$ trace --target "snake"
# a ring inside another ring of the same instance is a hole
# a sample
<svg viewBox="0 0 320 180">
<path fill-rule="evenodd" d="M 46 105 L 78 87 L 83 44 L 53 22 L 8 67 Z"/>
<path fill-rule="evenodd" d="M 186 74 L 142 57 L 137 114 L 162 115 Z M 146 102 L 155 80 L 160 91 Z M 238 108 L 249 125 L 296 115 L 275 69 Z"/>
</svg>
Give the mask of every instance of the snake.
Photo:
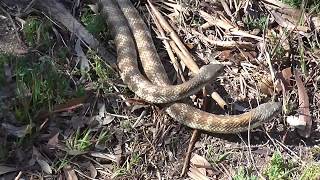
<svg viewBox="0 0 320 180">
<path fill-rule="evenodd" d="M 123 13 L 116 8 L 116 4 L 105 1 L 102 0 L 103 12 L 110 14 L 107 19 L 108 23 L 113 31 L 115 36 L 114 40 L 116 45 L 118 66 L 121 78 L 131 91 L 133 91 L 137 96 L 150 103 L 158 103 L 158 104 L 174 102 L 185 98 L 196 93 L 212 80 L 216 78 L 217 72 L 215 74 L 216 66 L 211 64 L 202 67 L 197 75 L 193 77 L 189 80 L 181 84 L 175 85 L 165 84 L 168 86 L 156 85 L 151 82 L 140 72 L 134 40 L 129 37 L 130 29 L 124 26 L 127 22 L 125 18 L 118 17 L 118 15 Z M 149 54 L 145 50 L 146 54 L 142 52 L 138 55 L 147 57 L 151 56 L 152 57 L 158 53 Z M 153 76 L 157 76 L 161 80 L 163 73 L 155 71 Z M 156 66 L 151 62 L 157 62 L 152 60 L 147 63 L 150 66 Z M 145 48 L 149 48 L 148 45 L 149 43 L 145 42 Z M 149 67 L 144 64 L 145 70 Z"/>
<path fill-rule="evenodd" d="M 168 77 L 155 48 L 150 32 L 137 10 L 129 0 L 100 0 L 100 4 L 102 8 L 102 14 L 106 17 L 106 21 L 114 38 L 117 54 L 117 59 L 120 73 L 124 83 L 128 83 L 128 87 L 132 87 L 133 92 L 145 92 L 145 94 L 140 94 L 141 99 L 148 99 L 154 102 L 152 99 L 156 98 L 150 92 L 155 92 L 168 89 L 173 86 Z M 279 113 L 282 109 L 282 104 L 279 102 L 267 102 L 242 114 L 236 115 L 218 115 L 206 112 L 192 106 L 180 100 L 184 98 L 182 98 L 176 101 L 172 101 L 165 106 L 165 112 L 176 121 L 188 127 L 214 133 L 231 134 L 247 131 L 257 127 L 269 121 Z M 200 71 L 195 78 L 213 79 L 220 75 L 223 69 L 222 65 L 218 64 L 212 64 L 200 69 Z M 144 72 L 147 78 L 143 77 L 137 65 L 137 52 Z M 194 88 L 200 89 L 194 86 L 186 88 L 190 90 Z M 177 96 L 172 94 L 168 90 L 169 96 Z M 167 97 L 161 97 L 161 99 L 167 99 Z M 181 86 L 189 85 L 188 83 Z M 136 77 L 140 80 L 135 80 Z M 188 81 L 196 79 L 194 78 Z M 136 88 L 142 88 L 142 90 Z"/>
</svg>

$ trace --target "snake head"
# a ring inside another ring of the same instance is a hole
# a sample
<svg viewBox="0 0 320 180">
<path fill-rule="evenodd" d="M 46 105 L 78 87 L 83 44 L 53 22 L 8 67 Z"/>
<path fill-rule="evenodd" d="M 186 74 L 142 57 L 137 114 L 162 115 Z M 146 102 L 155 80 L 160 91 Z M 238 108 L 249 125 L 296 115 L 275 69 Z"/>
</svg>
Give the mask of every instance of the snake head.
<svg viewBox="0 0 320 180">
<path fill-rule="evenodd" d="M 209 65 L 202 66 L 200 69 L 199 73 L 201 76 L 209 81 L 209 80 L 213 80 L 214 79 L 218 76 L 223 73 L 224 69 L 224 65 L 220 64 L 207 64 Z"/>
</svg>

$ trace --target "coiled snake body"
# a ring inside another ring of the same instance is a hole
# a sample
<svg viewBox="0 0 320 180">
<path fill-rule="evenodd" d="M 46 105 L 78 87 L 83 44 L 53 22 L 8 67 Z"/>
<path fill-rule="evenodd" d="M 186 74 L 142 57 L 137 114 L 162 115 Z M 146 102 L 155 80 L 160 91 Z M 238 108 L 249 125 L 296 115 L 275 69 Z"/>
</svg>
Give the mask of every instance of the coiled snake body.
<svg viewBox="0 0 320 180">
<path fill-rule="evenodd" d="M 198 75 L 187 82 L 180 85 L 173 86 L 168 78 L 164 68 L 157 54 L 150 34 L 144 22 L 137 11 L 133 6 L 129 0 L 117 0 L 118 5 L 112 0 L 101 0 L 102 11 L 106 18 L 115 40 L 117 52 L 117 58 L 121 76 L 123 80 L 133 92 L 146 101 L 157 103 L 162 103 L 175 102 L 166 106 L 166 112 L 175 120 L 189 127 L 216 133 L 235 133 L 244 131 L 259 126 L 269 120 L 281 110 L 281 103 L 277 102 L 269 102 L 261 105 L 244 114 L 238 115 L 216 115 L 202 111 L 185 103 L 175 101 L 182 99 L 197 91 L 207 83 L 219 75 L 222 69 L 222 65 L 209 65 L 201 69 Z M 142 66 L 146 75 L 150 81 L 143 77 L 138 68 L 135 44 L 136 43 Z M 132 33 L 136 41 L 133 40 Z"/>
</svg>

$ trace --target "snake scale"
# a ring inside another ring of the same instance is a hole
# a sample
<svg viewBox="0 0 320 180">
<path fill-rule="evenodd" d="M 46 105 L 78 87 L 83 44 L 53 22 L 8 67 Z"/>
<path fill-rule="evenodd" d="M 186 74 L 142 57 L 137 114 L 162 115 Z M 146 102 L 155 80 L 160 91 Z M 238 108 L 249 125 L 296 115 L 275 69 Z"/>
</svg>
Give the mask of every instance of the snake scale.
<svg viewBox="0 0 320 180">
<path fill-rule="evenodd" d="M 205 112 L 185 103 L 176 101 L 197 91 L 208 82 L 217 77 L 223 69 L 222 65 L 208 65 L 201 69 L 199 73 L 193 78 L 187 82 L 180 85 L 172 85 L 167 75 L 154 46 L 152 38 L 150 33 L 144 22 L 135 8 L 129 0 L 115 0 L 117 3 L 112 0 L 100 0 L 100 4 L 104 15 L 114 37 L 117 53 L 117 59 L 121 77 L 131 90 L 144 100 L 157 103 L 164 103 L 173 102 L 166 105 L 165 110 L 173 119 L 189 127 L 215 133 L 224 133 L 228 134 L 246 131 L 259 126 L 271 119 L 280 112 L 282 106 L 280 102 L 269 102 L 261 105 L 245 113 L 238 115 L 217 115 Z M 137 55 L 137 50 L 145 74 L 147 78 L 143 77 L 138 68 Z M 174 96 L 174 98 L 167 98 L 166 93 L 170 96 Z M 189 86 L 192 85 L 201 85 L 201 87 Z M 202 82 L 193 82 L 198 79 Z M 166 91 L 162 95 L 160 91 Z M 169 90 L 171 88 L 177 91 Z"/>
</svg>

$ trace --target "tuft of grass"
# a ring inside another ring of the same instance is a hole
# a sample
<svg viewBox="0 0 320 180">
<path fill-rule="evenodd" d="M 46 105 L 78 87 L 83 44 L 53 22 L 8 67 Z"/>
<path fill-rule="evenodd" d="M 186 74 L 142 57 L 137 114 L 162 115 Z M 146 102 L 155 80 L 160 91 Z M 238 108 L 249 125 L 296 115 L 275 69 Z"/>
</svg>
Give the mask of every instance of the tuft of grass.
<svg viewBox="0 0 320 180">
<path fill-rule="evenodd" d="M 272 31 L 271 35 L 271 39 L 270 37 L 271 43 L 270 43 L 272 47 L 271 57 L 275 59 L 281 59 L 286 56 L 285 55 L 286 51 L 281 42 L 281 40 L 274 31 L 273 33 Z M 283 35 L 287 35 L 288 32 L 286 31 L 284 31 L 285 34 Z"/>
<path fill-rule="evenodd" d="M 129 120 L 122 120 L 120 123 L 120 127 L 127 132 L 130 132 L 132 129 L 131 121 Z"/>
<path fill-rule="evenodd" d="M 1 53 L 0 56 L 0 88 L 4 86 L 5 80 L 5 66 L 4 68 L 5 63 L 8 63 L 13 57 L 14 59 L 14 56 L 9 54 L 3 53 Z"/>
<path fill-rule="evenodd" d="M 279 151 L 275 151 L 264 174 L 268 179 L 273 180 L 288 179 L 295 168 L 293 167 L 295 166 L 293 162 L 287 161 L 286 162 Z"/>
<path fill-rule="evenodd" d="M 310 150 L 312 154 L 313 157 L 320 157 L 320 146 L 319 146 L 315 145 L 317 146 L 312 147 Z"/>
<path fill-rule="evenodd" d="M 264 30 L 266 28 L 267 22 L 267 18 L 266 16 L 262 16 L 259 18 L 254 18 L 250 16 L 246 16 L 244 19 L 244 22 L 247 26 L 247 28 L 252 30 L 253 29 L 257 29 Z"/>
<path fill-rule="evenodd" d="M 107 146 L 106 144 L 111 138 L 111 133 L 107 130 L 101 130 L 98 137 L 97 142 L 96 144 L 99 145 L 97 144 L 102 144 L 102 146 Z"/>
<path fill-rule="evenodd" d="M 115 168 L 114 177 L 119 177 L 127 175 L 131 176 L 130 175 L 130 174 L 134 168 L 138 166 L 142 159 L 139 153 L 133 152 L 135 153 L 132 153 L 130 158 L 126 160 L 126 162 L 120 167 L 113 167 Z"/>
<path fill-rule="evenodd" d="M 66 154 L 65 155 L 63 158 L 58 158 L 56 162 L 52 165 L 52 168 L 56 171 L 54 172 L 58 172 L 60 171 L 66 166 L 71 163 L 69 162 L 76 156 L 70 157 Z"/>
<path fill-rule="evenodd" d="M 258 177 L 254 175 L 252 175 L 252 170 L 248 169 L 243 168 L 245 167 L 240 167 L 237 171 L 235 175 L 232 178 L 232 180 L 258 180 Z"/>
<path fill-rule="evenodd" d="M 67 95 L 69 87 L 67 78 L 60 72 L 57 69 L 51 58 L 45 56 L 40 58 L 39 57 L 39 62 L 31 62 L 27 59 L 18 60 L 17 63 L 15 72 L 16 76 L 16 82 L 17 86 L 16 93 L 18 101 L 18 104 L 15 109 L 17 118 L 22 121 L 28 119 L 30 120 L 35 112 L 44 107 L 48 107 L 49 111 L 52 107 L 53 103 L 62 103 Z"/>
<path fill-rule="evenodd" d="M 312 163 L 308 165 L 302 173 L 302 174 L 300 178 L 300 180 L 315 180 L 320 178 L 320 164 L 318 163 Z"/>
<path fill-rule="evenodd" d="M 113 91 L 112 86 L 110 86 L 110 82 L 115 78 L 115 75 L 113 71 L 107 66 L 103 60 L 91 51 L 90 50 L 87 54 L 87 55 L 90 60 L 92 69 L 89 73 L 96 83 L 97 87 L 98 90 L 102 90 L 105 93 L 109 93 Z"/>
<path fill-rule="evenodd" d="M 302 2 L 302 0 L 280 0 L 286 4 L 296 8 L 299 8 Z"/>
<path fill-rule="evenodd" d="M 74 133 L 71 137 L 70 136 L 66 142 L 66 146 L 67 146 L 69 150 L 76 152 L 77 151 L 84 152 L 88 150 L 91 146 L 92 145 L 91 138 L 92 137 L 91 132 L 90 130 L 86 130 L 82 133 L 81 134 L 80 129 L 77 129 L 76 133 Z"/>
<path fill-rule="evenodd" d="M 219 155 L 214 151 L 214 147 L 213 147 L 210 145 L 209 144 L 208 149 L 205 156 L 208 161 L 212 164 L 216 164 L 221 162 L 229 158 L 227 157 L 234 152 L 231 151 L 225 152 L 223 154 L 219 154 Z"/>
<path fill-rule="evenodd" d="M 307 2 L 306 7 L 306 8 L 311 10 L 317 13 L 319 13 L 320 11 L 320 0 L 316 0 L 308 1 L 304 0 L 305 1 L 303 2 Z M 303 1 L 303 0 L 281 0 L 281 1 L 290 6 L 296 8 L 300 8 L 301 4 Z"/>
<path fill-rule="evenodd" d="M 44 51 L 48 51 L 51 46 L 52 46 L 54 41 L 50 34 L 50 31 L 52 27 L 51 21 L 47 21 L 41 20 L 35 17 L 27 17 L 25 25 L 23 29 L 23 33 L 27 44 L 32 47 L 37 47 Z"/>
<path fill-rule="evenodd" d="M 81 17 L 81 21 L 85 26 L 87 30 L 91 33 L 96 36 L 100 35 L 105 32 L 106 32 L 106 26 L 105 19 L 101 16 L 103 15 L 96 14 L 89 8 L 84 8 L 83 13 Z"/>
</svg>

